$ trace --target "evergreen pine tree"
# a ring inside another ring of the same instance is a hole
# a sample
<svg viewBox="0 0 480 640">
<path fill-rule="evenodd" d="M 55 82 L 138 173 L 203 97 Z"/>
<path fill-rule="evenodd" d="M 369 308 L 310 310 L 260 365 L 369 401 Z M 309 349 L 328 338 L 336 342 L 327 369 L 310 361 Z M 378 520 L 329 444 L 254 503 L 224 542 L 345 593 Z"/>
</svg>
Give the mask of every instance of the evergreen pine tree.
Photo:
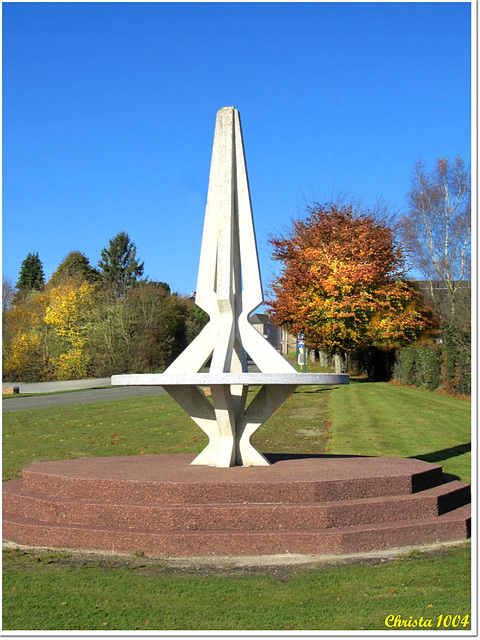
<svg viewBox="0 0 480 640">
<path fill-rule="evenodd" d="M 120 297 L 124 296 L 128 288 L 135 284 L 138 278 L 142 276 L 144 269 L 144 263 L 140 264 L 136 258 L 136 248 L 134 243 L 130 239 L 127 233 L 121 231 L 113 238 L 109 240 L 109 246 L 105 248 L 101 251 L 101 259 L 98 263 L 102 278 L 107 289 L 110 290 L 115 297 Z"/>
<path fill-rule="evenodd" d="M 34 253 L 29 253 L 23 262 L 21 268 L 16 286 L 19 293 L 24 293 L 30 290 L 41 290 L 45 282 L 43 267 L 38 255 L 38 252 Z"/>
</svg>

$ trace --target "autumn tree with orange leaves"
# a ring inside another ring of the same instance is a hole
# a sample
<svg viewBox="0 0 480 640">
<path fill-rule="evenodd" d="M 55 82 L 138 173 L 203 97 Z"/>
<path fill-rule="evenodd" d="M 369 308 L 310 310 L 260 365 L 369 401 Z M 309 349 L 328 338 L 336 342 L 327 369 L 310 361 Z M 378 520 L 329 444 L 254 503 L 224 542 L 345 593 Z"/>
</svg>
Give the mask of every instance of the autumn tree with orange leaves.
<svg viewBox="0 0 480 640">
<path fill-rule="evenodd" d="M 303 219 L 294 220 L 289 235 L 270 238 L 274 249 L 273 257 L 283 263 L 282 271 L 272 284 L 273 296 L 268 302 L 275 322 L 294 334 L 303 333 L 308 347 L 326 351 L 345 360 L 345 354 L 363 346 L 391 348 L 414 342 L 434 328 L 435 320 L 433 313 L 426 305 L 421 296 L 402 279 L 405 274 L 402 251 L 387 223 L 373 214 L 354 211 L 352 206 L 315 204 L 307 209 L 307 216 Z"/>
</svg>

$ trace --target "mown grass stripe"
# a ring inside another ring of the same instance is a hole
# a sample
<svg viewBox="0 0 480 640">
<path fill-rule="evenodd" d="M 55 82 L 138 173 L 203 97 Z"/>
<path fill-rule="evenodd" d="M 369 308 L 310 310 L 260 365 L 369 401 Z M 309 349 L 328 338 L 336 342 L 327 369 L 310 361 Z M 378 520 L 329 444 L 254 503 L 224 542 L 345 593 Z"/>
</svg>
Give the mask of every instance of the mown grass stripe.
<svg viewBox="0 0 480 640">
<path fill-rule="evenodd" d="M 354 381 L 347 387 L 339 388 L 330 395 L 329 416 L 333 425 L 329 453 L 403 457 L 414 457 L 434 461 L 442 465 L 446 473 L 454 474 L 468 483 L 470 476 L 470 453 L 468 447 L 470 440 L 470 401 L 419 389 L 404 387 L 389 383 L 367 383 Z"/>
</svg>

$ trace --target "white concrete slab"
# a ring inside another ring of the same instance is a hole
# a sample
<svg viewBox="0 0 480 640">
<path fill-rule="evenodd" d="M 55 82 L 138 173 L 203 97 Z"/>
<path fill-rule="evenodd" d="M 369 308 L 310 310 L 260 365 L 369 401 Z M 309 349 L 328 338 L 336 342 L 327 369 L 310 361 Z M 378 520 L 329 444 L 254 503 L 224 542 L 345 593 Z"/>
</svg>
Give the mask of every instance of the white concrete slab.
<svg viewBox="0 0 480 640">
<path fill-rule="evenodd" d="M 169 373 L 157 374 L 133 374 L 112 376 L 110 384 L 123 386 L 134 385 L 158 385 L 162 386 L 183 385 L 210 386 L 215 385 L 242 385 L 246 386 L 269 385 L 328 385 L 349 384 L 349 375 L 345 374 L 323 373 L 230 373 L 226 373 L 195 373 L 173 374 Z"/>
</svg>

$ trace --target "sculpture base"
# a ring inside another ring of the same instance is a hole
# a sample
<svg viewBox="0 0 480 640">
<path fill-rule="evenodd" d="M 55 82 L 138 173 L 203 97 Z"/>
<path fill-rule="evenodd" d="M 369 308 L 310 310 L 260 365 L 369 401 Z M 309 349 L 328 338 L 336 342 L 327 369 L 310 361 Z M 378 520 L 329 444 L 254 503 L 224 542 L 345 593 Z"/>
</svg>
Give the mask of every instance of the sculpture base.
<svg viewBox="0 0 480 640">
<path fill-rule="evenodd" d="M 222 467 L 241 466 L 268 466 L 270 462 L 251 444 L 251 438 L 255 432 L 283 403 L 294 391 L 298 385 L 328 385 L 349 384 L 349 374 L 317 373 L 298 373 L 286 361 L 281 359 L 283 365 L 292 372 L 270 373 L 229 372 L 213 373 L 175 373 L 114 375 L 111 379 L 112 385 L 161 385 L 209 437 L 208 445 L 191 464 Z M 262 387 L 247 408 L 246 405 L 249 385 Z M 200 387 L 209 386 L 213 403 L 208 400 Z M 252 329 L 254 335 L 258 337 L 258 331 Z M 263 339 L 262 345 L 267 344 Z M 276 357 L 279 355 L 273 350 Z"/>
<path fill-rule="evenodd" d="M 4 539 L 27 546 L 127 553 L 143 552 L 146 556 L 247 556 L 281 554 L 352 554 L 466 539 L 469 535 L 470 505 L 469 486 L 458 481 L 446 481 L 439 466 L 413 459 L 335 456 L 268 455 L 270 467 L 235 467 L 222 469 L 191 465 L 194 455 L 160 455 L 90 458 L 37 463 L 24 470 L 23 478 L 5 482 L 3 493 L 3 517 Z"/>
</svg>

